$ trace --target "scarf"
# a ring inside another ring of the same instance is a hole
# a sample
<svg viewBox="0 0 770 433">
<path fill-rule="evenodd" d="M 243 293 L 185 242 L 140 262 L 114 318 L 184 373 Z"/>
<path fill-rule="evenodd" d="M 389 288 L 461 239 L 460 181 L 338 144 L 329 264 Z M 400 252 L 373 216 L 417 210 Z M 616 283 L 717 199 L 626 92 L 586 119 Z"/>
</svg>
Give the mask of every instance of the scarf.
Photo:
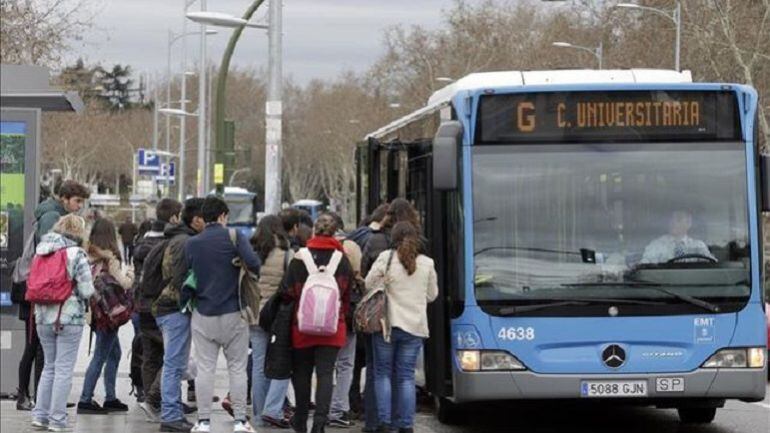
<svg viewBox="0 0 770 433">
<path fill-rule="evenodd" d="M 311 249 L 334 250 L 338 250 L 344 252 L 342 244 L 338 240 L 333 237 L 327 236 L 315 236 L 308 240 L 306 247 Z"/>
</svg>

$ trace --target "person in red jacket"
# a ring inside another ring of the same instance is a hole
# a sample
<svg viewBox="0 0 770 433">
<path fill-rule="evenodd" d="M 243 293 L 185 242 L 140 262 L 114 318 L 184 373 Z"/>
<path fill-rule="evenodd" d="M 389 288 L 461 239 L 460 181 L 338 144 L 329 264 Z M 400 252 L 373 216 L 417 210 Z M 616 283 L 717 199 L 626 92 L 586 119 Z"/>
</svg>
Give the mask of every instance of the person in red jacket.
<svg viewBox="0 0 770 433">
<path fill-rule="evenodd" d="M 296 397 L 296 410 L 291 422 L 292 428 L 298 433 L 307 433 L 307 422 L 310 402 L 311 380 L 314 368 L 317 376 L 317 386 L 315 398 L 316 406 L 311 433 L 324 433 L 333 391 L 333 373 L 338 351 L 345 344 L 348 330 L 345 324 L 345 317 L 350 313 L 350 289 L 354 276 L 352 268 L 348 260 L 344 255 L 343 246 L 334 236 L 337 230 L 334 218 L 328 214 L 321 214 L 314 225 L 314 236 L 307 242 L 307 247 L 317 267 L 322 267 L 327 265 L 335 251 L 343 252 L 343 256 L 334 275 L 338 286 L 341 303 L 337 330 L 335 334 L 328 336 L 311 335 L 300 332 L 298 324 L 297 311 L 305 282 L 309 275 L 305 263 L 296 256 L 291 262 L 283 283 L 285 300 L 294 302 L 295 307 L 291 332 L 293 352 L 292 359 L 292 382 Z"/>
</svg>

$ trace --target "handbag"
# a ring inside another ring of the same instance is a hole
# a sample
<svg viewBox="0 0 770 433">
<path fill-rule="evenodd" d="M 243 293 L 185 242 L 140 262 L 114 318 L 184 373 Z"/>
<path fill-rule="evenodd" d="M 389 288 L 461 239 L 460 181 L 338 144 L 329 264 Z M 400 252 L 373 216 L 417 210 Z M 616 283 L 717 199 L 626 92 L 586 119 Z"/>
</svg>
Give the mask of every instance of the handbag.
<svg viewBox="0 0 770 433">
<path fill-rule="evenodd" d="M 381 285 L 369 291 L 360 301 L 354 312 L 354 326 L 357 331 L 368 334 L 373 334 L 382 332 L 388 329 L 387 318 L 387 292 L 389 288 L 388 275 L 395 250 L 391 250 L 387 264 L 385 274 L 385 278 L 382 279 Z"/>
</svg>

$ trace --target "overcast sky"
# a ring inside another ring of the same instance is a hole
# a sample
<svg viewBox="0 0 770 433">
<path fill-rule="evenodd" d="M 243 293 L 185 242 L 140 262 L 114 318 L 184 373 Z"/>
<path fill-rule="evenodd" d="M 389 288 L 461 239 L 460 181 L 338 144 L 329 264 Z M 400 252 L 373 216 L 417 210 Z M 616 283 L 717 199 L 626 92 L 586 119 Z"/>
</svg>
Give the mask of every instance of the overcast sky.
<svg viewBox="0 0 770 433">
<path fill-rule="evenodd" d="M 372 64 L 384 50 L 382 40 L 383 30 L 393 25 L 439 27 L 442 17 L 442 10 L 452 6 L 452 0 L 284 0 L 283 23 L 284 75 L 303 83 L 315 78 L 332 78 L 345 70 L 362 71 Z M 95 21 L 95 29 L 83 36 L 87 45 L 74 51 L 84 56 L 88 63 L 98 62 L 108 66 L 117 63 L 128 64 L 137 72 L 163 74 L 165 70 L 168 31 L 181 32 L 183 0 L 102 0 Z M 233 66 L 258 68 L 267 66 L 267 32 L 259 29 L 247 29 L 241 37 L 232 61 Z M 208 0 L 206 9 L 241 16 L 252 0 Z M 227 29 L 219 29 L 220 34 L 209 36 L 208 58 L 219 63 L 231 31 Z M 198 59 L 199 41 L 197 36 L 187 37 L 188 68 L 192 68 Z M 173 45 L 172 70 L 181 71 L 181 41 Z M 265 1 L 251 21 L 266 22 L 267 0 Z M 189 23 L 188 31 L 197 30 L 197 24 Z M 200 3 L 191 5 L 191 10 L 200 10 Z"/>
</svg>

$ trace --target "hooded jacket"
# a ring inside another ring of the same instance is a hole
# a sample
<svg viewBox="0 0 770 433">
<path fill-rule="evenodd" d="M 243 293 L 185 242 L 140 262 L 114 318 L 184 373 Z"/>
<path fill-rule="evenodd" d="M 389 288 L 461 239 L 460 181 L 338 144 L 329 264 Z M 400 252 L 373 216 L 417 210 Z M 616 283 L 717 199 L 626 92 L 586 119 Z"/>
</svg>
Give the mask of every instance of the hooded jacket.
<svg viewBox="0 0 770 433">
<path fill-rule="evenodd" d="M 36 254 L 43 256 L 49 255 L 61 249 L 67 249 L 67 274 L 76 282 L 71 295 L 61 307 L 61 315 L 59 321 L 60 325 L 85 325 L 85 316 L 86 302 L 95 292 L 92 280 L 92 276 L 87 254 L 76 242 L 58 233 L 51 232 L 43 235 L 36 249 Z M 60 305 L 43 305 L 35 304 L 35 317 L 37 325 L 53 325 L 56 321 L 59 311 Z"/>
<path fill-rule="evenodd" d="M 43 235 L 49 232 L 60 218 L 68 213 L 60 201 L 53 198 L 48 198 L 37 206 L 34 212 L 34 215 L 38 223 L 37 229 L 35 233 L 35 240 L 36 244 L 40 242 Z"/>
<path fill-rule="evenodd" d="M 162 265 L 163 279 L 170 279 L 169 283 L 162 291 L 152 308 L 153 316 L 158 317 L 180 311 L 179 303 L 181 288 L 189 270 L 184 253 L 184 245 L 189 238 L 197 234 L 193 229 L 183 223 L 176 225 L 168 225 L 164 232 L 164 236 L 169 239 L 166 249 L 163 256 Z"/>
</svg>

